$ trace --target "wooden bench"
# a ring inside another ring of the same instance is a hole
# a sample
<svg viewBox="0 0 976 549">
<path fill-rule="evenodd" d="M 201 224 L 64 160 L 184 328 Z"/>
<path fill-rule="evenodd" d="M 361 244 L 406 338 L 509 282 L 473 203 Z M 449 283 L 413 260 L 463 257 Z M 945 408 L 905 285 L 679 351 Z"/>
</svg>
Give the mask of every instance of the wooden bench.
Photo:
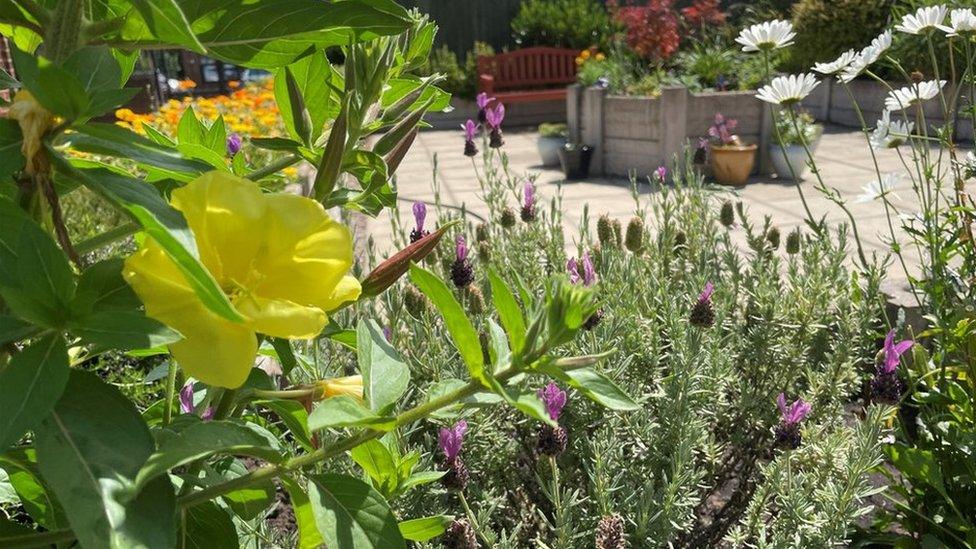
<svg viewBox="0 0 976 549">
<path fill-rule="evenodd" d="M 575 60 L 578 54 L 576 50 L 547 47 L 531 47 L 510 52 L 487 56 L 479 56 L 477 60 L 479 75 L 479 92 L 485 92 L 504 104 L 566 99 L 566 86 L 575 82 L 577 66 Z"/>
</svg>

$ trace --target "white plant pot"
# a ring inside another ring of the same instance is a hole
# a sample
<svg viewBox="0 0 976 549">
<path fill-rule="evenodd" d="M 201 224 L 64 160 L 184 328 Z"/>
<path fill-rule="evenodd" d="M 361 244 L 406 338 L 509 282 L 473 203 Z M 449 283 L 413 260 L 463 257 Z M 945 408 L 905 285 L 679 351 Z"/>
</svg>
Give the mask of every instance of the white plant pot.
<svg viewBox="0 0 976 549">
<path fill-rule="evenodd" d="M 537 149 L 542 161 L 542 165 L 547 167 L 560 166 L 558 151 L 563 147 L 566 141 L 563 137 L 539 137 L 537 140 Z"/>
<path fill-rule="evenodd" d="M 793 174 L 795 174 L 796 180 L 803 181 L 808 170 L 807 161 L 808 160 L 806 152 L 801 145 L 787 145 L 785 159 L 782 148 L 778 145 L 771 145 L 769 152 L 770 158 L 772 162 L 774 170 L 780 179 L 789 180 L 794 180 Z M 811 153 L 816 150 L 817 141 L 809 145 Z"/>
</svg>

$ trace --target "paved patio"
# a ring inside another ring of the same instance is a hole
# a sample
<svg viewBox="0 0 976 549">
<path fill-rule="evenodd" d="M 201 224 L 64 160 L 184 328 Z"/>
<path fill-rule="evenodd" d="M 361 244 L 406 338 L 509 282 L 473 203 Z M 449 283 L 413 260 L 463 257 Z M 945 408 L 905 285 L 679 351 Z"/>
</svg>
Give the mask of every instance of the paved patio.
<svg viewBox="0 0 976 549">
<path fill-rule="evenodd" d="M 488 211 L 479 197 L 479 185 L 470 159 L 462 155 L 462 137 L 460 131 L 430 131 L 421 133 L 396 174 L 401 201 L 400 223 L 408 227 L 412 224 L 409 202 L 415 200 L 432 201 L 435 162 L 441 203 L 462 207 L 483 217 Z M 511 172 L 515 174 L 534 172 L 538 174 L 537 187 L 543 201 L 551 198 L 561 185 L 566 238 L 570 243 L 579 230 L 584 205 L 588 204 L 591 225 L 603 212 L 624 221 L 633 215 L 634 208 L 629 181 L 625 178 L 593 178 L 583 181 L 565 181 L 560 170 L 542 167 L 535 143 L 537 135 L 534 131 L 509 130 L 505 136 Z M 841 191 L 858 223 L 866 253 L 887 254 L 890 236 L 883 204 L 880 200 L 863 203 L 855 202 L 865 184 L 876 175 L 863 135 L 848 128 L 827 127 L 815 155 L 825 182 Z M 766 214 L 783 233 L 804 222 L 804 214 L 795 183 L 767 176 L 753 178 L 744 188 L 736 190 L 720 189 L 743 201 L 752 219 L 759 223 Z M 813 176 L 809 175 L 802 185 L 812 212 L 817 218 L 824 214 L 831 223 L 846 221 L 846 215 L 814 188 Z M 367 221 L 360 234 L 371 234 L 379 252 L 392 249 L 390 213 L 384 212 L 379 218 Z M 892 201 L 901 213 L 912 213 L 918 210 L 907 176 L 899 193 Z M 882 172 L 907 173 L 894 150 L 878 151 L 878 159 Z M 891 278 L 906 278 L 900 267 L 892 266 Z M 653 191 L 645 183 L 641 188 L 643 201 Z M 893 218 L 900 240 L 905 239 L 898 228 L 898 220 Z M 918 273 L 917 263 L 912 263 L 908 270 Z"/>
</svg>

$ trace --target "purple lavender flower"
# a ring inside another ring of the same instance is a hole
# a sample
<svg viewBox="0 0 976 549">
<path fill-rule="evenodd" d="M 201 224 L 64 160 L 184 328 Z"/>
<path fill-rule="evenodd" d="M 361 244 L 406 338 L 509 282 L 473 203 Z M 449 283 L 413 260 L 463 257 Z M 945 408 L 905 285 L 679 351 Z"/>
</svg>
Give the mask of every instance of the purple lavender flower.
<svg viewBox="0 0 976 549">
<path fill-rule="evenodd" d="M 477 123 L 470 119 L 469 119 L 461 126 L 464 131 L 465 135 L 464 156 L 473 157 L 478 154 L 478 150 L 474 140 L 477 135 L 478 127 Z"/>
<path fill-rule="evenodd" d="M 534 184 L 530 182 L 526 182 L 524 188 L 523 205 L 521 209 L 521 219 L 527 223 L 534 221 L 536 218 L 536 189 Z"/>
<path fill-rule="evenodd" d="M 597 277 L 593 263 L 588 252 L 584 252 L 582 260 L 583 272 L 583 280 L 584 286 L 591 286 L 595 284 L 597 280 Z"/>
<path fill-rule="evenodd" d="M 563 453 L 567 447 L 568 437 L 566 429 L 561 426 L 542 425 L 539 433 L 537 449 L 540 454 L 554 457 Z M 567 402 L 567 394 L 558 387 L 554 382 L 550 382 L 543 388 L 538 390 L 537 395 L 543 403 L 549 416 L 553 421 L 557 421 Z"/>
<path fill-rule="evenodd" d="M 895 329 L 891 329 L 886 336 L 883 349 L 884 353 L 884 359 L 879 368 L 881 373 L 890 374 L 896 372 L 898 366 L 902 355 L 910 349 L 915 343 L 911 340 L 904 340 L 894 344 Z"/>
<path fill-rule="evenodd" d="M 708 140 L 704 138 L 700 138 L 696 147 L 693 158 L 693 162 L 700 165 L 706 163 L 707 156 Z"/>
<path fill-rule="evenodd" d="M 557 383 L 551 382 L 537 391 L 537 395 L 545 406 L 548 414 L 552 420 L 557 421 L 567 401 L 567 393 L 559 388 Z"/>
<path fill-rule="evenodd" d="M 442 485 L 449 489 L 458 490 L 463 490 L 469 479 L 469 473 L 460 456 L 464 436 L 468 427 L 466 421 L 460 420 L 449 428 L 442 428 L 439 433 L 439 446 L 444 455 L 447 471 L 441 479 Z"/>
<path fill-rule="evenodd" d="M 188 381 L 182 388 L 179 393 L 180 412 L 184 414 L 193 414 L 195 409 L 194 398 L 194 381 Z M 208 406 L 208 407 L 201 416 L 204 421 L 208 421 L 212 419 L 214 414 L 214 410 L 212 406 Z"/>
<path fill-rule="evenodd" d="M 776 400 L 782 416 L 782 420 L 775 430 L 775 439 L 776 445 L 795 449 L 799 447 L 802 441 L 802 437 L 799 428 L 799 424 L 805 419 L 812 409 L 812 404 L 799 399 L 787 406 L 785 393 L 780 393 Z"/>
<path fill-rule="evenodd" d="M 240 151 L 242 147 L 242 139 L 240 135 L 236 133 L 231 133 L 226 139 L 226 146 L 228 155 L 232 157 L 236 155 Z"/>
<path fill-rule="evenodd" d="M 689 316 L 689 323 L 699 328 L 707 328 L 713 326 L 715 321 L 715 316 L 714 307 L 711 298 L 714 291 L 713 283 L 707 282 L 697 301 L 693 307 Z"/>
<path fill-rule="evenodd" d="M 502 136 L 501 127 L 505 114 L 505 108 L 503 104 L 495 101 L 494 105 L 485 110 L 485 121 L 490 131 L 489 138 L 489 146 L 492 148 L 500 148 L 504 143 Z"/>
<path fill-rule="evenodd" d="M 662 165 L 657 168 L 654 173 L 654 179 L 660 183 L 663 183 L 666 179 L 668 172 L 666 167 Z"/>
<path fill-rule="evenodd" d="M 473 269 L 468 260 L 468 254 L 469 250 L 463 235 L 458 235 L 456 239 L 456 258 L 451 267 L 451 277 L 453 282 L 457 288 L 464 288 L 471 284 L 474 280 Z"/>
<path fill-rule="evenodd" d="M 410 242 L 413 243 L 428 235 L 430 232 L 424 229 L 424 223 L 426 218 L 427 212 L 426 204 L 422 202 L 415 202 L 412 209 L 415 222 L 415 227 L 410 234 Z"/>
<path fill-rule="evenodd" d="M 570 258 L 567 262 L 567 271 L 570 283 L 575 285 L 581 283 L 582 279 L 579 273 L 579 266 L 576 258 Z"/>
<path fill-rule="evenodd" d="M 384 326 L 382 330 L 383 332 L 384 338 L 388 343 L 392 342 L 393 333 L 391 327 L 389 326 Z"/>
<path fill-rule="evenodd" d="M 787 425 L 792 425 L 797 424 L 805 419 L 812 409 L 812 405 L 802 399 L 798 399 L 787 407 L 785 393 L 780 393 L 777 398 L 776 402 L 781 412 L 783 423 Z"/>
<path fill-rule="evenodd" d="M 476 97 L 476 102 L 479 109 L 478 117 L 479 123 L 485 123 L 487 114 L 487 107 L 497 100 L 493 97 L 489 97 L 487 93 L 481 92 Z"/>
</svg>

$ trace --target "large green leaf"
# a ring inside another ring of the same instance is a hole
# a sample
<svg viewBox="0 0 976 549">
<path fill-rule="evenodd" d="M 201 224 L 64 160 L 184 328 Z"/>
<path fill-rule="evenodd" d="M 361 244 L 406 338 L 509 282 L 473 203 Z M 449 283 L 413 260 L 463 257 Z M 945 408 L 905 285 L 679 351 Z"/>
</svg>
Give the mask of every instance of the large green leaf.
<svg viewBox="0 0 976 549">
<path fill-rule="evenodd" d="M 83 85 L 77 77 L 61 67 L 54 65 L 42 58 L 38 58 L 38 71 L 36 75 L 36 79 L 30 82 L 25 82 L 25 86 L 45 108 L 55 114 L 70 120 L 74 120 L 82 116 L 87 110 L 89 106 L 89 98 Z"/>
<path fill-rule="evenodd" d="M 0 454 L 0 466 L 8 475 L 9 483 L 27 514 L 39 525 L 50 530 L 66 527 L 68 523 L 63 510 L 45 485 L 37 469 L 36 454 L 33 448 L 23 447 Z"/>
<path fill-rule="evenodd" d="M 121 311 L 114 310 L 93 313 L 70 321 L 67 326 L 70 331 L 85 341 L 105 348 L 122 349 L 143 349 L 166 345 L 179 340 L 183 337 L 176 331 L 153 319 L 148 317 L 141 311 Z"/>
<path fill-rule="evenodd" d="M 282 458 L 280 451 L 272 446 L 272 441 L 261 434 L 240 423 L 228 420 L 205 422 L 198 419 L 192 419 L 193 424 L 165 436 L 160 435 L 159 449 L 148 458 L 135 479 L 135 490 L 139 489 L 153 479 L 176 467 L 198 460 L 221 454 L 254 456 L 269 462 L 279 462 Z"/>
<path fill-rule="evenodd" d="M 311 126 L 310 142 L 314 143 L 321 134 L 328 116 L 329 106 L 335 103 L 329 83 L 332 72 L 323 51 L 317 51 L 312 54 L 297 61 L 287 67 L 293 78 L 310 118 Z M 276 71 L 274 81 L 274 94 L 283 121 L 289 134 L 293 139 L 301 141 L 302 137 L 297 130 L 294 115 L 286 81 L 286 68 Z"/>
<path fill-rule="evenodd" d="M 385 499 L 366 483 L 352 477 L 334 474 L 310 476 L 309 497 L 313 507 L 316 523 L 327 547 L 350 549 L 390 549 L 405 548 L 405 541 L 397 526 L 397 522 Z"/>
<path fill-rule="evenodd" d="M 113 258 L 96 263 L 86 268 L 79 278 L 74 299 L 71 305 L 73 317 L 81 317 L 93 312 L 116 311 L 129 311 L 141 307 L 141 302 L 123 277 L 122 272 L 124 261 L 120 258 Z"/>
<path fill-rule="evenodd" d="M 25 159 L 21 151 L 22 141 L 22 134 L 18 122 L 7 118 L 0 118 L 0 184 L 5 182 L 12 181 L 12 175 L 23 168 L 25 163 Z"/>
<path fill-rule="evenodd" d="M 217 314 L 232 321 L 239 321 L 243 319 L 210 273 L 199 261 L 195 238 L 182 214 L 163 200 L 154 187 L 135 179 L 126 177 L 106 168 L 79 169 L 63 161 L 55 161 L 56 167 L 70 177 L 79 180 L 87 187 L 105 197 L 121 208 L 143 227 L 144 231 L 157 242 L 175 263 L 204 305 Z"/>
<path fill-rule="evenodd" d="M 443 317 L 446 326 L 467 367 L 471 377 L 489 386 L 488 376 L 485 372 L 484 359 L 478 334 L 471 322 L 466 316 L 462 307 L 443 281 L 430 272 L 413 263 L 410 268 L 410 276 L 415 285 L 426 295 L 437 308 Z"/>
<path fill-rule="evenodd" d="M 190 22 L 184 14 L 177 0 L 132 0 L 132 3 L 138 11 L 150 34 L 161 40 L 174 44 L 199 53 L 204 53 L 204 48 L 194 34 L 190 27 Z"/>
<path fill-rule="evenodd" d="M 127 129 L 114 124 L 98 123 L 89 123 L 78 127 L 76 132 L 66 134 L 63 138 L 64 143 L 79 151 L 122 158 L 163 170 L 170 176 L 183 181 L 188 181 L 213 168 L 210 164 L 198 160 L 185 158 L 177 149 L 163 146 L 149 139 Z"/>
<path fill-rule="evenodd" d="M 38 328 L 20 319 L 10 316 L 0 315 L 0 346 L 19 341 L 37 332 Z"/>
<path fill-rule="evenodd" d="M 356 427 L 367 427 L 378 430 L 390 430 L 394 425 L 395 418 L 378 415 L 363 405 L 356 399 L 348 395 L 338 395 L 324 400 L 318 404 L 309 416 L 308 426 L 311 431 L 316 431 L 329 428 Z"/>
<path fill-rule="evenodd" d="M 411 541 L 420 542 L 425 542 L 444 533 L 453 520 L 453 517 L 444 515 L 431 516 L 403 521 L 399 523 L 399 529 L 404 538 Z"/>
<path fill-rule="evenodd" d="M 73 53 L 63 64 L 63 68 L 77 78 L 85 90 L 90 93 L 98 90 L 115 89 L 119 87 L 121 78 L 121 68 L 109 48 L 103 47 L 84 47 Z"/>
<path fill-rule="evenodd" d="M 295 515 L 298 531 L 298 543 L 295 549 L 317 549 L 325 544 L 315 521 L 315 512 L 308 494 L 298 481 L 290 477 L 285 476 L 280 479 L 288 493 L 292 508 Z"/>
<path fill-rule="evenodd" d="M 31 428 L 53 408 L 60 397 L 68 381 L 69 369 L 67 351 L 64 339 L 60 334 L 50 334 L 36 341 L 19 353 L 15 355 L 6 368 L 0 370 L 0 452 L 5 451 L 10 445 L 14 444 Z"/>
<path fill-rule="evenodd" d="M 123 501 L 120 497 L 128 492 L 126 487 L 152 452 L 154 440 L 131 402 L 112 386 L 104 383 L 95 375 L 80 371 L 72 371 L 66 389 L 55 407 L 35 430 L 38 467 L 65 510 L 73 531 L 83 548 L 145 548 L 172 547 L 176 542 L 176 503 L 174 490 L 168 478 L 163 476 L 149 485 L 135 499 Z"/>
<path fill-rule="evenodd" d="M 229 514 L 212 501 L 207 501 L 182 510 L 182 517 L 183 526 L 179 538 L 177 549 L 236 549 L 240 547 L 237 533 L 233 520 Z"/>
<path fill-rule="evenodd" d="M 618 411 L 631 411 L 640 407 L 630 397 L 607 377 L 590 368 L 567 370 L 551 367 L 542 370 L 558 379 L 566 382 L 572 387 L 576 389 L 595 402 L 607 408 Z"/>
<path fill-rule="evenodd" d="M 526 328 L 523 314 L 514 295 L 507 285 L 494 268 L 489 268 L 489 279 L 492 300 L 502 325 L 508 336 L 512 352 L 517 354 L 521 352 L 525 342 Z"/>
<path fill-rule="evenodd" d="M 408 366 L 402 360 L 397 352 L 387 341 L 380 326 L 374 320 L 360 320 L 357 329 L 357 352 L 359 368 L 363 378 L 364 398 L 371 410 L 380 411 L 394 404 L 407 389 L 410 377 Z"/>
<path fill-rule="evenodd" d="M 397 480 L 397 464 L 393 454 L 383 442 L 373 439 L 357 446 L 350 451 L 350 456 L 372 480 L 375 486 L 385 493 L 389 493 L 396 488 Z"/>
</svg>

